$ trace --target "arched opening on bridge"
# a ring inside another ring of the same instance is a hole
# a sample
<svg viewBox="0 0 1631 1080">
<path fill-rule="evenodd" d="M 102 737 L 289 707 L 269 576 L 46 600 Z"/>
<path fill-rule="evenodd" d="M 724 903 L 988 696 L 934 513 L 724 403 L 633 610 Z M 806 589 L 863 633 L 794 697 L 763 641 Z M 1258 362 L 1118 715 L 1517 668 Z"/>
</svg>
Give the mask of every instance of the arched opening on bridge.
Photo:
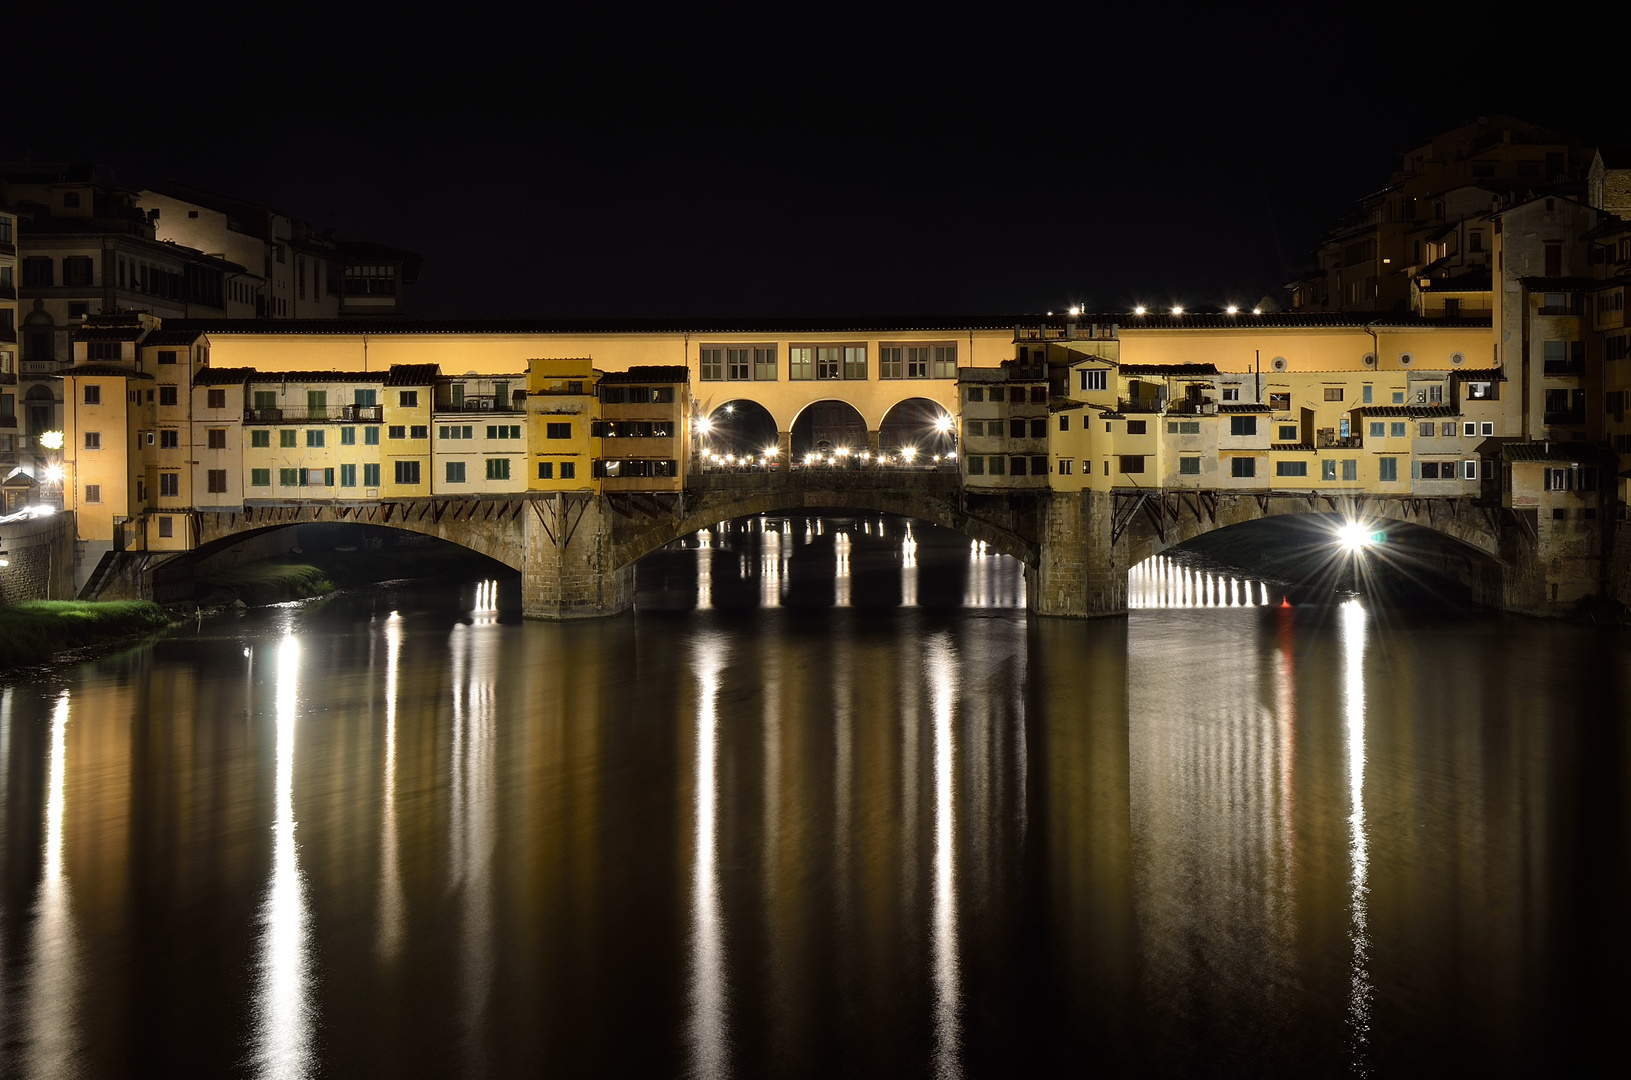
<svg viewBox="0 0 1631 1080">
<path fill-rule="evenodd" d="M 908 451 L 914 459 L 925 461 L 954 461 L 957 448 L 954 419 L 939 403 L 923 398 L 912 398 L 898 402 L 889 409 L 879 426 L 879 451 L 887 454 L 898 455 Z"/>
<path fill-rule="evenodd" d="M 855 455 L 869 450 L 868 433 L 864 418 L 852 405 L 841 401 L 825 399 L 810 404 L 803 409 L 791 427 L 791 455 L 793 464 L 813 463 L 810 456 L 819 454 L 822 458 Z"/>
<path fill-rule="evenodd" d="M 153 568 L 153 598 L 162 602 L 194 600 L 207 605 L 228 605 L 237 599 L 254 606 L 317 595 L 335 588 L 355 588 L 386 582 L 423 580 L 435 583 L 436 588 L 468 592 L 474 582 L 494 582 L 492 602 L 497 610 L 521 612 L 520 571 L 471 548 L 415 531 L 355 522 L 293 522 L 240 532 L 190 550 Z"/>
<path fill-rule="evenodd" d="M 747 399 L 734 399 L 716 407 L 698 426 L 698 450 L 705 464 L 736 464 L 744 460 L 762 462 L 766 457 L 775 458 L 779 452 L 779 437 L 775 419 L 761 404 Z"/>
<path fill-rule="evenodd" d="M 912 517 L 865 509 L 831 507 L 776 510 L 717 522 L 644 555 L 635 562 L 635 608 L 651 612 L 714 610 L 736 612 L 777 609 L 854 608 L 878 614 L 913 609 L 1025 609 L 1027 600 L 1024 562 L 965 532 Z"/>
<path fill-rule="evenodd" d="M 1202 534 L 1133 565 L 1128 572 L 1128 607 L 1252 606 L 1327 602 L 1358 594 L 1390 607 L 1465 605 L 1500 606 L 1503 602 L 1503 567 L 1496 558 L 1461 540 L 1425 526 L 1388 518 L 1349 517 L 1338 513 L 1284 514 L 1241 523 Z"/>
</svg>

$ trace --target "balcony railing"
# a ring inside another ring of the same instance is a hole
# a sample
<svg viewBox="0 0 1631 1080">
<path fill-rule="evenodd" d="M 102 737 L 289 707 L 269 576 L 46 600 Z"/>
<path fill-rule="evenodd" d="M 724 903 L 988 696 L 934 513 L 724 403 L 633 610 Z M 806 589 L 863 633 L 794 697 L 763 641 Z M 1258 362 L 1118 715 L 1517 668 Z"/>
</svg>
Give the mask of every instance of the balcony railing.
<svg viewBox="0 0 1631 1080">
<path fill-rule="evenodd" d="M 20 361 L 20 372 L 24 375 L 43 375 L 54 374 L 59 366 L 56 360 L 26 360 Z"/>
<path fill-rule="evenodd" d="M 494 397 L 466 397 L 462 401 L 436 405 L 433 411 L 437 413 L 463 413 L 486 412 L 509 413 L 525 413 L 524 398 L 521 404 L 516 404 L 510 401 L 498 402 Z"/>
<path fill-rule="evenodd" d="M 1342 436 L 1321 432 L 1318 437 L 1317 442 L 1318 447 L 1322 449 L 1357 449 L 1362 447 L 1362 437 L 1356 434 Z"/>
<path fill-rule="evenodd" d="M 1158 413 L 1163 411 L 1166 403 L 1164 399 L 1153 397 L 1141 398 L 1122 399 L 1118 402 L 1117 411 L 1123 413 Z"/>
<path fill-rule="evenodd" d="M 301 408 L 297 407 L 245 409 L 244 422 L 250 424 L 262 423 L 365 422 L 381 423 L 383 416 L 382 406 L 343 405 L 318 408 Z"/>
</svg>

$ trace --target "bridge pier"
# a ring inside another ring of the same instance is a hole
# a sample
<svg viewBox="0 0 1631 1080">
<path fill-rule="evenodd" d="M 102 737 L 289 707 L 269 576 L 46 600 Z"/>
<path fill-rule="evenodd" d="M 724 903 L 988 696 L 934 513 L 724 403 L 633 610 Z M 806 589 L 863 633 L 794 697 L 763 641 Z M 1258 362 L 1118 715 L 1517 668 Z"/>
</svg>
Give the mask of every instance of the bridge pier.
<svg viewBox="0 0 1631 1080">
<path fill-rule="evenodd" d="M 1119 564 L 1112 538 L 1112 512 L 1109 494 L 1087 490 L 1075 492 L 1052 491 L 1042 502 L 1037 565 L 1025 568 L 1029 609 L 1039 615 L 1080 618 L 1123 614 L 1126 610 L 1127 566 Z"/>
<path fill-rule="evenodd" d="M 524 616 L 530 618 L 558 620 L 616 615 L 632 607 L 634 596 L 634 569 L 632 563 L 615 567 L 607 500 L 585 493 L 562 493 L 529 499 L 523 525 L 522 594 Z"/>
</svg>

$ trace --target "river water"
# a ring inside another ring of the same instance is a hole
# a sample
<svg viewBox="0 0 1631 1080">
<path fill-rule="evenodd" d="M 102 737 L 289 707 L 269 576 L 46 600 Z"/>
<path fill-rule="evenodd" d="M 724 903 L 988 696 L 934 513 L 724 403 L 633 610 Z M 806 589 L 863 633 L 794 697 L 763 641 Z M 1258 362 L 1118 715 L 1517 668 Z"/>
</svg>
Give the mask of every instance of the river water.
<svg viewBox="0 0 1631 1080">
<path fill-rule="evenodd" d="M 951 534 L 894 519 L 789 519 L 742 523 L 643 562 L 634 615 L 568 625 L 520 622 L 515 581 L 388 587 L 202 621 L 133 650 L 5 686 L 0 703 L 0 1076 L 983 1076 L 1134 1072 L 1144 1075 L 1578 1074 L 1621 1046 L 1627 1009 L 1628 665 L 1624 638 L 1578 625 L 1361 606 L 1151 606 L 1091 623 L 1027 618 L 1019 566 Z"/>
</svg>

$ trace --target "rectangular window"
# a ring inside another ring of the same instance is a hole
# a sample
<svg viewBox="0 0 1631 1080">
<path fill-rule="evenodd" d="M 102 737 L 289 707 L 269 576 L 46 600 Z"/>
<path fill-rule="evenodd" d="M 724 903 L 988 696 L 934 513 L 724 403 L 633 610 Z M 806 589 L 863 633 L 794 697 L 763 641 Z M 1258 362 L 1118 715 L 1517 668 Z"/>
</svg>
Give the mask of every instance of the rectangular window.
<svg viewBox="0 0 1631 1080">
<path fill-rule="evenodd" d="M 1456 433 L 1456 426 L 1454 422 L 1445 422 L 1441 424 L 1440 433 L 1441 437 L 1454 437 Z"/>
<path fill-rule="evenodd" d="M 279 429 L 279 445 L 283 448 L 294 448 L 297 444 L 297 432 L 292 429 Z"/>
<path fill-rule="evenodd" d="M 410 438 L 417 439 L 424 439 L 428 438 L 428 425 L 411 425 L 409 433 Z"/>
<path fill-rule="evenodd" d="M 296 487 L 300 485 L 301 479 L 301 470 L 293 468 L 279 468 L 279 487 Z"/>
<path fill-rule="evenodd" d="M 1073 461 L 1070 459 L 1060 459 L 1058 462 L 1058 475 L 1073 475 Z"/>
<path fill-rule="evenodd" d="M 1464 437 L 1475 437 L 1477 434 L 1477 422 L 1463 422 L 1462 433 Z"/>
<path fill-rule="evenodd" d="M 546 439 L 570 439 L 572 435 L 572 425 L 568 423 L 546 423 Z"/>
<path fill-rule="evenodd" d="M 322 414 L 326 413 L 327 405 L 327 390 L 307 390 L 307 399 L 308 418 L 321 418 Z"/>
<path fill-rule="evenodd" d="M 745 381 L 749 379 L 750 373 L 750 351 L 745 348 L 726 348 L 727 379 L 734 381 Z"/>
<path fill-rule="evenodd" d="M 101 402 L 101 387 L 96 384 L 88 384 L 83 387 L 83 401 L 85 405 L 99 405 Z"/>
<path fill-rule="evenodd" d="M 1276 475 L 1283 477 L 1307 477 L 1307 461 L 1277 461 L 1276 466 Z"/>
<path fill-rule="evenodd" d="M 724 377 L 724 350 L 720 348 L 706 348 L 700 350 L 700 360 L 699 365 L 701 381 L 722 381 Z"/>
<path fill-rule="evenodd" d="M 251 441 L 251 447 L 256 448 L 269 448 L 270 444 L 270 431 L 266 429 L 259 429 L 250 431 Z"/>
<path fill-rule="evenodd" d="M 1389 436 L 1395 438 L 1400 438 L 1407 437 L 1407 423 L 1403 421 L 1395 421 L 1390 424 Z"/>
<path fill-rule="evenodd" d="M 1147 433 L 1147 422 L 1142 420 L 1129 420 L 1126 424 L 1126 433 L 1129 435 L 1142 435 Z"/>
<path fill-rule="evenodd" d="M 1257 432 L 1257 417 L 1236 415 L 1230 417 L 1230 435 L 1235 436 L 1254 436 Z"/>
<path fill-rule="evenodd" d="M 993 456 L 988 459 L 988 469 L 989 475 L 996 476 L 1001 476 L 1006 475 L 1007 458 L 1002 456 Z"/>
<path fill-rule="evenodd" d="M 256 468 L 251 470 L 251 486 L 258 487 L 270 487 L 270 469 L 264 468 Z"/>
<path fill-rule="evenodd" d="M 445 463 L 445 478 L 447 483 L 466 483 L 466 463 L 462 461 L 450 461 Z"/>
<path fill-rule="evenodd" d="M 814 378 L 815 348 L 806 346 L 794 346 L 789 349 L 789 380 L 807 381 Z"/>
<path fill-rule="evenodd" d="M 1201 471 L 1201 458 L 1197 456 L 1187 456 L 1179 458 L 1179 475 L 1199 475 Z"/>
<path fill-rule="evenodd" d="M 1084 369 L 1079 371 L 1079 388 L 1083 391 L 1102 391 L 1107 389 L 1107 369 Z"/>
<path fill-rule="evenodd" d="M 339 483 L 341 487 L 357 487 L 356 464 L 342 464 L 339 468 Z"/>
<path fill-rule="evenodd" d="M 89 450 L 97 450 L 101 449 L 101 440 L 99 432 L 87 431 L 84 434 L 84 449 Z"/>
<path fill-rule="evenodd" d="M 934 362 L 933 377 L 937 379 L 952 379 L 956 377 L 957 367 L 957 347 L 953 345 L 934 346 Z"/>
<path fill-rule="evenodd" d="M 399 407 L 404 408 L 417 408 L 418 402 L 418 395 L 417 391 L 411 390 L 399 391 Z"/>
<path fill-rule="evenodd" d="M 366 427 L 364 430 L 364 439 L 365 445 L 379 445 L 380 441 L 380 429 L 377 427 Z"/>
<path fill-rule="evenodd" d="M 1337 463 L 1335 459 L 1325 459 L 1321 461 L 1321 477 L 1322 481 L 1336 481 L 1337 477 Z"/>
<path fill-rule="evenodd" d="M 1324 387 L 1324 400 L 1332 402 L 1340 402 L 1344 400 L 1344 387 Z"/>
<path fill-rule="evenodd" d="M 101 499 L 100 494 L 100 485 L 96 484 L 87 484 L 84 489 L 84 501 L 89 504 L 100 503 Z"/>
<path fill-rule="evenodd" d="M 398 461 L 394 463 L 395 483 L 402 485 L 416 485 L 420 483 L 420 461 L 415 460 L 411 461 Z"/>
<path fill-rule="evenodd" d="M 906 352 L 907 356 L 906 373 L 908 379 L 921 379 L 929 377 L 932 352 L 930 348 L 925 346 L 908 346 Z"/>
<path fill-rule="evenodd" d="M 575 462 L 567 461 L 560 463 L 560 479 L 564 480 L 575 479 Z"/>
<path fill-rule="evenodd" d="M 775 381 L 777 377 L 777 362 L 776 349 L 772 347 L 753 347 L 753 378 L 757 381 Z"/>
<path fill-rule="evenodd" d="M 1403 390 L 1394 390 L 1392 393 L 1392 404 L 1405 404 L 1406 392 Z"/>
<path fill-rule="evenodd" d="M 1009 421 L 1009 437 L 1015 439 L 1025 439 L 1027 428 L 1026 420 L 1022 418 L 1014 418 Z"/>
<path fill-rule="evenodd" d="M 985 392 L 983 387 L 968 387 L 966 390 L 966 400 L 972 403 L 983 402 L 985 399 Z"/>
<path fill-rule="evenodd" d="M 1027 457 L 1015 456 L 1010 458 L 1009 463 L 1009 474 L 1015 476 L 1023 476 L 1027 474 Z"/>
<path fill-rule="evenodd" d="M 1373 403 L 1373 393 L 1374 387 L 1370 384 L 1365 384 L 1362 388 L 1362 403 L 1367 404 Z"/>
<path fill-rule="evenodd" d="M 377 391 L 373 389 L 354 389 L 354 399 L 353 404 L 358 407 L 366 407 L 371 408 L 377 406 Z"/>
<path fill-rule="evenodd" d="M 985 458 L 980 456 L 967 457 L 968 475 L 985 475 Z"/>
<path fill-rule="evenodd" d="M 207 470 L 207 492 L 212 493 L 223 493 L 227 491 L 227 470 Z"/>
<path fill-rule="evenodd" d="M 1478 461 L 1475 459 L 1470 459 L 1462 462 L 1462 479 L 1470 481 L 1474 481 L 1478 479 Z"/>
<path fill-rule="evenodd" d="M 377 488 L 381 481 L 381 466 L 377 463 L 363 465 L 363 487 L 368 488 Z"/>
<path fill-rule="evenodd" d="M 340 445 L 345 446 L 350 446 L 355 445 L 356 439 L 356 429 L 353 427 L 343 427 L 339 429 L 340 439 Z"/>
<path fill-rule="evenodd" d="M 253 391 L 253 409 L 258 411 L 263 410 L 277 409 L 277 397 L 275 391 Z"/>
<path fill-rule="evenodd" d="M 177 363 L 177 352 L 174 350 L 160 350 L 157 355 L 157 362 L 161 365 L 173 365 Z"/>
<path fill-rule="evenodd" d="M 1438 462 L 1434 461 L 1424 461 L 1419 464 L 1420 478 L 1426 480 L 1430 479 L 1435 480 L 1439 478 L 1440 472 L 1440 467 Z M 1450 478 L 1453 478 L 1454 473 L 1453 466 L 1449 467 Z"/>
<path fill-rule="evenodd" d="M 510 480 L 510 458 L 498 458 L 496 459 L 486 459 L 486 479 L 491 480 Z"/>
<path fill-rule="evenodd" d="M 1290 410 L 1290 393 L 1269 393 L 1269 408 L 1274 411 L 1284 412 Z"/>
<path fill-rule="evenodd" d="M 388 427 L 388 437 L 392 439 L 401 439 L 406 438 L 407 429 L 405 425 L 392 425 Z"/>
<path fill-rule="evenodd" d="M 879 353 L 879 379 L 898 379 L 903 378 L 902 356 L 904 348 L 897 346 L 881 346 Z"/>
<path fill-rule="evenodd" d="M 306 441 L 305 445 L 309 448 L 323 448 L 325 445 L 325 431 L 320 429 L 308 429 L 306 432 Z"/>
<path fill-rule="evenodd" d="M 160 538 L 173 538 L 174 532 L 174 517 L 165 515 L 158 518 L 159 532 Z"/>
<path fill-rule="evenodd" d="M 1059 431 L 1064 432 L 1069 431 L 1069 415 L 1062 414 L 1058 417 L 1059 423 Z"/>
<path fill-rule="evenodd" d="M 552 462 L 538 462 L 538 479 L 549 480 L 554 479 L 554 468 Z"/>
<path fill-rule="evenodd" d="M 1371 422 L 1369 426 L 1369 436 L 1375 438 L 1382 438 L 1386 436 L 1386 422 Z"/>
<path fill-rule="evenodd" d="M 1238 402 L 1240 398 L 1239 386 L 1228 386 L 1221 389 L 1221 400 L 1225 402 Z"/>
<path fill-rule="evenodd" d="M 1436 424 L 1433 422 L 1423 422 L 1419 424 L 1419 437 L 1426 438 L 1431 438 L 1435 436 L 1436 432 Z"/>
<path fill-rule="evenodd" d="M 1255 477 L 1255 471 L 1256 459 L 1251 457 L 1235 457 L 1231 459 L 1231 476 L 1238 478 L 1244 478 Z"/>
<path fill-rule="evenodd" d="M 174 429 L 168 429 L 159 431 L 159 443 L 160 449 L 177 449 L 179 445 L 179 432 Z"/>
<path fill-rule="evenodd" d="M 836 380 L 840 377 L 842 348 L 834 347 L 817 347 L 816 352 L 816 376 L 818 380 Z"/>
<path fill-rule="evenodd" d="M 207 408 L 214 409 L 222 409 L 226 408 L 226 391 L 223 389 L 208 389 L 206 402 Z"/>
<path fill-rule="evenodd" d="M 865 346 L 851 346 L 843 348 L 844 379 L 849 380 L 867 380 L 867 351 Z"/>
<path fill-rule="evenodd" d="M 1480 435 L 1486 437 L 1494 436 L 1494 422 L 1480 422 Z"/>
<path fill-rule="evenodd" d="M 159 405 L 164 406 L 176 406 L 178 403 L 178 388 L 172 384 L 168 386 L 161 386 L 159 389 Z"/>
<path fill-rule="evenodd" d="M 226 429 L 207 429 L 207 448 L 216 450 L 225 449 L 227 445 L 227 434 Z"/>
<path fill-rule="evenodd" d="M 1299 438 L 1299 428 L 1294 425 L 1280 425 L 1278 428 L 1278 436 L 1280 441 L 1285 442 L 1296 442 Z"/>
<path fill-rule="evenodd" d="M 1119 470 L 1124 474 L 1140 474 L 1144 472 L 1145 455 L 1119 455 Z"/>
<path fill-rule="evenodd" d="M 1397 467 L 1397 458 L 1391 457 L 1382 457 L 1378 459 L 1379 465 L 1379 480 L 1383 482 L 1394 482 L 1398 480 Z"/>
<path fill-rule="evenodd" d="M 1342 481 L 1357 481 L 1357 459 L 1346 459 L 1341 462 L 1342 468 Z"/>
</svg>

